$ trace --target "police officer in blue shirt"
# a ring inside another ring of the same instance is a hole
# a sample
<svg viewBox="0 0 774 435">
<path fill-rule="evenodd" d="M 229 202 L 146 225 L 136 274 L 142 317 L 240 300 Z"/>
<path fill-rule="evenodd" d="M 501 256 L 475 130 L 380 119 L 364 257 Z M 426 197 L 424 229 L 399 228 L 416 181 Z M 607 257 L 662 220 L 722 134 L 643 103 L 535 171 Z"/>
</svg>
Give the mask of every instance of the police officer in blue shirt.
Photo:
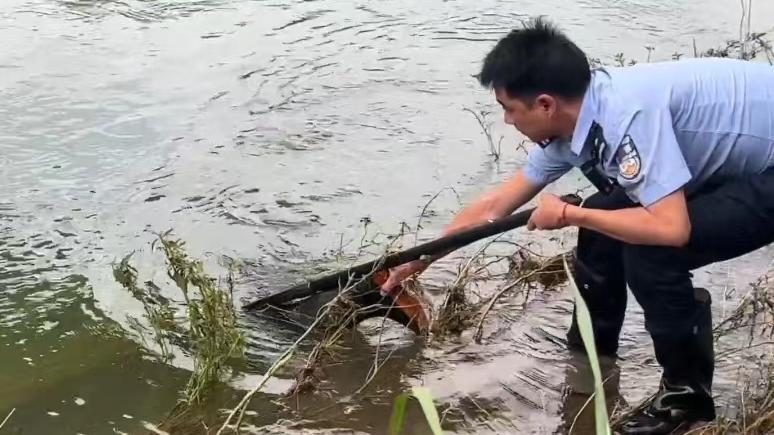
<svg viewBox="0 0 774 435">
<path fill-rule="evenodd" d="M 515 175 L 462 210 L 445 230 L 445 234 L 510 214 L 536 196 L 547 185 L 577 166 L 599 190 L 578 207 L 563 202 L 555 195 L 541 194 L 527 228 L 549 230 L 572 226 L 579 227 L 575 277 L 591 313 L 597 350 L 615 357 L 627 300 L 627 283 L 644 312 L 646 327 L 652 338 L 656 357 L 664 372 L 654 403 L 625 424 L 624 434 L 664 434 L 693 423 L 716 418 L 711 389 L 714 366 L 712 327 L 709 292 L 692 286 L 691 271 L 711 263 L 737 257 L 774 242 L 774 68 L 758 63 L 725 59 L 698 59 L 591 70 L 584 53 L 554 26 L 539 19 L 507 34 L 486 56 L 478 80 L 493 90 L 504 111 L 504 120 L 538 144 L 530 152 L 527 163 Z M 395 268 L 381 290 L 389 293 L 403 279 L 428 267 L 422 260 Z M 569 346 L 583 349 L 574 320 L 568 334 Z"/>
</svg>

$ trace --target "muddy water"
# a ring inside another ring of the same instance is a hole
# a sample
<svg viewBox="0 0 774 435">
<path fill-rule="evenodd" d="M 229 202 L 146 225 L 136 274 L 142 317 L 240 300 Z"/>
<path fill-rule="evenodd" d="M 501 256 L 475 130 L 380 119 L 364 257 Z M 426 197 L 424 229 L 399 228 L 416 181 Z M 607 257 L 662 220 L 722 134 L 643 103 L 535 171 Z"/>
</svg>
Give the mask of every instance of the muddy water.
<svg viewBox="0 0 774 435">
<path fill-rule="evenodd" d="M 237 291 L 244 300 L 295 281 L 318 259 L 356 254 L 364 234 L 398 233 L 402 220 L 414 227 L 425 203 L 440 191 L 422 222 L 420 240 L 432 236 L 464 202 L 508 175 L 525 160 L 518 134 L 503 127 L 492 99 L 472 78 L 484 54 L 497 38 L 528 15 L 549 14 L 592 56 L 610 62 L 617 52 L 644 61 L 650 44 L 653 59 L 667 59 L 675 52 L 692 53 L 692 43 L 708 48 L 738 34 L 739 3 L 731 0 L 692 1 L 473 2 L 197 1 L 4 1 L 0 7 L 0 223 L 0 415 L 16 409 L 2 430 L 12 433 L 140 433 L 169 412 L 192 364 L 182 353 L 169 365 L 158 363 L 142 348 L 126 317 L 140 314 L 141 306 L 112 282 L 110 263 L 133 250 L 145 278 L 163 282 L 163 262 L 147 250 L 155 232 L 171 228 L 216 272 L 218 258 L 239 258 L 249 265 Z M 565 394 L 576 365 L 560 343 L 571 306 L 566 290 L 536 295 L 525 308 L 516 300 L 498 307 L 479 346 L 466 339 L 425 346 L 392 326 L 378 344 L 374 325 L 363 325 L 339 353 L 342 363 L 325 369 L 325 389 L 294 404 L 274 401 L 289 384 L 288 375 L 279 376 L 254 400 L 246 422 L 255 432 L 336 429 L 383 433 L 393 395 L 414 385 L 426 384 L 446 410 L 445 427 L 461 432 L 560 433 L 572 418 L 573 399 Z M 655 388 L 658 374 L 638 308 L 633 302 L 623 336 L 620 391 L 628 402 L 639 400 Z M 301 331 L 259 316 L 246 317 L 250 362 L 223 393 L 229 405 Z M 712 288 L 717 318 L 732 307 L 748 282 L 771 266 L 771 248 L 697 273 L 697 282 Z M 515 232 L 506 238 L 550 253 L 571 247 L 572 234 L 550 235 Z M 494 164 L 478 124 L 464 108 L 492 111 L 494 140 L 502 136 L 502 159 Z M 741 356 L 719 362 L 717 393 L 730 401 Z M 369 389 L 349 401 L 346 396 L 362 384 L 377 348 L 393 354 Z M 439 287 L 450 280 L 460 256 L 450 258 L 427 272 L 426 281 Z M 754 3 L 752 29 L 771 30 L 772 4 Z M 580 177 L 571 173 L 554 191 L 563 192 L 581 187 Z M 426 431 L 413 417 L 408 431 Z"/>
</svg>

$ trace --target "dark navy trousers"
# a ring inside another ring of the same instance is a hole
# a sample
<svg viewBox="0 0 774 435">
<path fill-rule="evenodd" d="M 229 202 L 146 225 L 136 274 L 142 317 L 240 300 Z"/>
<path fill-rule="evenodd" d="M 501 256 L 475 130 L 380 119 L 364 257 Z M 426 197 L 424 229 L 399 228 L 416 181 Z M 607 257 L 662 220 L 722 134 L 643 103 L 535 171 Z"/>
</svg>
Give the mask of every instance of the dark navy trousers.
<svg viewBox="0 0 774 435">
<path fill-rule="evenodd" d="M 704 390 L 710 394 L 714 364 L 712 346 L 710 301 L 706 291 L 699 292 L 693 288 L 691 271 L 702 266 L 740 256 L 774 242 L 774 167 L 763 173 L 704 186 L 686 198 L 692 230 L 688 244 L 684 248 L 627 244 L 599 233 L 585 229 L 579 231 L 575 272 L 580 292 L 590 309 L 598 351 L 604 354 L 615 355 L 627 301 L 627 284 L 644 311 L 646 327 L 652 338 L 657 359 L 664 370 L 662 380 Z M 620 188 L 609 195 L 593 194 L 584 203 L 582 207 L 611 210 L 636 206 Z M 571 345 L 581 345 L 574 320 L 567 338 Z"/>
</svg>

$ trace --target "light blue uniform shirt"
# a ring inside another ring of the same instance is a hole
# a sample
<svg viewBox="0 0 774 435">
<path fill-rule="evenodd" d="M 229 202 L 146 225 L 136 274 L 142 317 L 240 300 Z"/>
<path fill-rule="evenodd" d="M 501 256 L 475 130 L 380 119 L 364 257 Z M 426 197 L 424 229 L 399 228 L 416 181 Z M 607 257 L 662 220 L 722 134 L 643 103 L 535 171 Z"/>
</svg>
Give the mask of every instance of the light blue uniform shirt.
<svg viewBox="0 0 774 435">
<path fill-rule="evenodd" d="M 591 82 L 584 96 L 577 123 L 571 141 L 555 140 L 545 148 L 536 147 L 531 150 L 524 171 L 526 178 L 537 185 L 548 184 L 589 159 L 590 151 L 584 144 L 593 121 L 601 126 L 605 142 L 600 151 L 600 161 L 607 175 L 616 179 L 632 200 L 646 207 L 682 188 L 689 194 L 708 181 L 718 181 L 761 172 L 774 165 L 774 67 L 767 64 L 737 60 L 706 58 L 672 62 L 639 64 L 631 67 L 598 69 L 592 71 Z"/>
</svg>

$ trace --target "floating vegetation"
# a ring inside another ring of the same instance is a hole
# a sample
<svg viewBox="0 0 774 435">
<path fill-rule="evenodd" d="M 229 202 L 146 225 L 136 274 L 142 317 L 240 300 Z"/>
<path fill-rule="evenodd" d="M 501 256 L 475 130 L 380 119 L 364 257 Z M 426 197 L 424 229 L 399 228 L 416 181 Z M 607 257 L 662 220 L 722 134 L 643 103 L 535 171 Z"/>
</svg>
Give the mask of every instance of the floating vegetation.
<svg viewBox="0 0 774 435">
<path fill-rule="evenodd" d="M 497 145 L 495 145 L 492 136 L 492 128 L 493 122 L 488 122 L 487 119 L 489 112 L 481 110 L 477 112 L 469 108 L 466 107 L 462 110 L 469 112 L 475 117 L 487 140 L 489 147 L 489 153 L 493 158 L 495 162 L 499 161 L 501 154 L 501 146 L 504 136 L 500 136 Z"/>
<path fill-rule="evenodd" d="M 115 279 L 143 304 L 146 319 L 152 328 L 154 340 L 160 348 L 163 360 L 168 361 L 172 358 L 170 343 L 177 342 L 190 351 L 194 364 L 194 370 L 185 388 L 183 402 L 193 404 L 203 401 L 210 387 L 221 378 L 227 369 L 227 362 L 233 358 L 242 358 L 244 350 L 244 338 L 238 326 L 237 316 L 233 303 L 234 269 L 230 267 L 225 287 L 221 289 L 217 280 L 206 274 L 202 262 L 190 258 L 184 249 L 184 242 L 170 237 L 171 231 L 159 235 L 160 248 L 166 259 L 168 275 L 182 293 L 185 316 L 175 316 L 177 311 L 170 300 L 162 296 L 160 288 L 150 280 L 140 287 L 137 282 L 137 270 L 130 263 L 131 254 L 122 259 L 113 269 Z M 134 325 L 141 325 L 136 320 Z"/>
<path fill-rule="evenodd" d="M 490 298 L 481 312 L 474 337 L 476 342 L 480 342 L 483 334 L 483 325 L 486 317 L 492 309 L 494 305 L 504 294 L 512 292 L 517 289 L 523 294 L 523 305 L 529 301 L 532 285 L 537 284 L 544 290 L 555 288 L 567 280 L 564 270 L 564 254 L 550 257 L 541 256 L 521 248 L 509 260 L 510 266 L 506 275 L 507 279 L 505 283 L 495 295 Z"/>
<path fill-rule="evenodd" d="M 129 262 L 133 254 L 128 254 L 118 265 L 114 265 L 113 270 L 114 279 L 126 289 L 138 300 L 142 303 L 148 325 L 152 328 L 152 335 L 154 342 L 158 345 L 162 361 L 167 362 L 172 361 L 173 355 L 170 346 L 173 336 L 178 336 L 182 332 L 175 320 L 174 311 L 169 300 L 161 295 L 159 287 L 149 281 L 141 288 L 137 283 L 137 271 Z M 129 317 L 130 323 L 137 332 L 147 347 L 146 334 L 147 328 L 137 319 Z"/>
<path fill-rule="evenodd" d="M 217 281 L 206 274 L 201 261 L 190 259 L 184 249 L 184 243 L 178 239 L 169 239 L 169 232 L 158 237 L 168 263 L 168 275 L 176 284 L 184 296 L 188 321 L 188 336 L 193 350 L 194 362 L 194 372 L 186 387 L 186 401 L 194 403 L 200 401 L 208 388 L 214 382 L 218 380 L 226 368 L 226 362 L 231 358 L 244 356 L 244 338 L 238 327 L 237 317 L 233 303 L 234 271 L 230 269 L 226 281 L 227 285 L 225 289 L 218 288 Z"/>
<path fill-rule="evenodd" d="M 465 295 L 465 279 L 467 275 L 465 271 L 461 271 L 454 283 L 447 288 L 446 294 L 443 302 L 434 318 L 432 329 L 435 338 L 441 339 L 445 336 L 450 335 L 459 335 L 471 326 L 477 310 L 476 304 L 471 303 Z"/>
<path fill-rule="evenodd" d="M 750 345 L 756 334 L 766 336 L 770 338 L 774 337 L 774 270 L 751 284 L 751 291 L 744 296 L 736 310 L 714 328 L 716 340 L 736 330 L 748 328 Z"/>
<path fill-rule="evenodd" d="M 459 266 L 455 279 L 446 288 L 443 301 L 434 311 L 431 329 L 433 339 L 442 340 L 448 336 L 457 336 L 475 326 L 474 340 L 480 343 L 485 319 L 496 303 L 504 294 L 514 293 L 521 295 L 524 304 L 528 303 L 532 289 L 553 289 L 567 281 L 563 265 L 563 255 L 545 257 L 519 245 L 512 255 L 490 255 L 486 253 L 487 248 L 499 240 L 494 239 Z M 497 280 L 501 282 L 499 288 L 494 295 L 486 299 L 469 289 L 471 283 L 480 281 L 493 282 Z M 500 273 L 493 272 L 492 266 L 498 263 L 507 263 L 507 271 Z"/>
</svg>

